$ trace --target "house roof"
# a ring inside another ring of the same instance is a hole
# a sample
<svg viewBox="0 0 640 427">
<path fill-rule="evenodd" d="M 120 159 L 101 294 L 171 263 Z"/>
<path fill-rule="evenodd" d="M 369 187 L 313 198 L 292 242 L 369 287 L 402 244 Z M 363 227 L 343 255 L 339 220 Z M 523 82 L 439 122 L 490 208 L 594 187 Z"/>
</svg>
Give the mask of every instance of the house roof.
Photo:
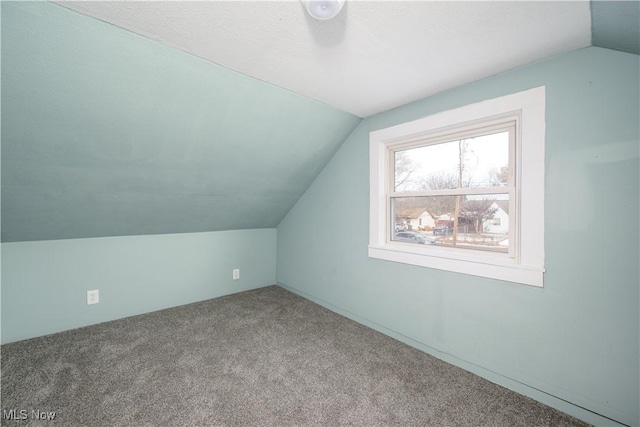
<svg viewBox="0 0 640 427">
<path fill-rule="evenodd" d="M 507 214 L 509 214 L 509 201 L 507 200 L 495 200 L 494 203 Z"/>
<path fill-rule="evenodd" d="M 404 218 L 409 218 L 414 219 L 418 218 L 424 214 L 430 214 L 423 208 L 400 208 L 402 209 L 397 209 L 395 210 L 396 216 Z"/>
</svg>

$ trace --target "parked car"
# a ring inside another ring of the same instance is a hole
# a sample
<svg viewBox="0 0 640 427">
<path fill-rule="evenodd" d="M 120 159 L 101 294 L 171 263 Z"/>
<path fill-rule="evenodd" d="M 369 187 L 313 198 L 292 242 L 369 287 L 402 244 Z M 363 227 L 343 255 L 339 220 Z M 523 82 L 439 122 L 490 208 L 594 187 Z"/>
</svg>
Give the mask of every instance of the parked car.
<svg viewBox="0 0 640 427">
<path fill-rule="evenodd" d="M 444 226 L 438 226 L 440 227 L 435 227 L 433 230 L 433 234 L 436 236 L 442 236 L 450 234 L 453 234 L 453 229 L 452 227 Z"/>
<path fill-rule="evenodd" d="M 406 231 L 406 229 L 407 229 L 405 225 L 401 223 L 396 223 L 395 226 L 395 231 L 398 232 L 402 231 Z"/>
<path fill-rule="evenodd" d="M 414 243 L 423 244 L 435 244 L 436 239 L 430 236 L 425 236 L 416 232 L 408 231 L 400 232 L 395 234 L 394 240 L 397 241 Z"/>
</svg>

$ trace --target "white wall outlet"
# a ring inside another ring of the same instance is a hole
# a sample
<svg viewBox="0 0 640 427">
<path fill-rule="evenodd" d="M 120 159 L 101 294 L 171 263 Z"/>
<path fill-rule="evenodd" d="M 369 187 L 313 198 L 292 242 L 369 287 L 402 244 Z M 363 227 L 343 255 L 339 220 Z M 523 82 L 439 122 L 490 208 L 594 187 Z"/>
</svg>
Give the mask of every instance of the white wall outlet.
<svg viewBox="0 0 640 427">
<path fill-rule="evenodd" d="M 87 303 L 88 305 L 95 304 L 99 303 L 99 290 L 90 290 L 92 291 L 87 291 Z"/>
<path fill-rule="evenodd" d="M 240 270 L 238 269 L 233 269 L 232 275 L 233 279 L 234 280 L 238 280 L 240 277 Z"/>
</svg>

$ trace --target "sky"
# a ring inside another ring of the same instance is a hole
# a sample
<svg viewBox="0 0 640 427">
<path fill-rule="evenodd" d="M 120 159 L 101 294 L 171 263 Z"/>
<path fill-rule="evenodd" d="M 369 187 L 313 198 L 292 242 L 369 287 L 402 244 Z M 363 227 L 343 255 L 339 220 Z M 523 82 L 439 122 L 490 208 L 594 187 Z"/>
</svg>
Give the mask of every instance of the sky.
<svg viewBox="0 0 640 427">
<path fill-rule="evenodd" d="M 499 172 L 501 168 L 508 165 L 509 151 L 509 136 L 507 131 L 463 140 L 467 145 L 464 162 L 465 178 L 469 173 L 472 178 L 471 187 L 489 186 L 487 178 L 493 171 Z M 451 174 L 457 179 L 459 168 L 459 143 L 456 141 L 440 143 L 412 149 L 405 150 L 414 165 L 414 171 L 411 176 L 411 181 L 418 182 L 434 173 L 444 173 Z M 413 189 L 407 185 L 406 190 Z"/>
</svg>

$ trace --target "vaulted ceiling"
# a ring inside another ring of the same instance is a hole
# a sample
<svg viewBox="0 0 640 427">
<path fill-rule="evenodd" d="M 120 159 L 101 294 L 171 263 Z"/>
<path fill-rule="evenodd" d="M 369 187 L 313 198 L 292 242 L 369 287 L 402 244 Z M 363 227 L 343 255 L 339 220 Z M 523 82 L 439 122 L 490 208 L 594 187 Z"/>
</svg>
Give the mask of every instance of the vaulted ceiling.
<svg viewBox="0 0 640 427">
<path fill-rule="evenodd" d="M 639 2 L 606 1 L 510 2 L 348 1 L 338 18 L 321 22 L 309 17 L 299 1 L 133 2 L 2 2 L 2 241 L 15 241 L 276 227 L 361 119 L 453 87 L 555 55 L 594 44 L 638 54 Z"/>
<path fill-rule="evenodd" d="M 372 115 L 450 88 L 554 55 L 587 46 L 592 42 L 589 1 L 541 2 L 347 1 L 339 16 L 329 21 L 318 21 L 307 15 L 301 1 L 125 2 L 64 2 L 62 5 L 164 43 L 215 63 L 318 100 L 360 117 Z"/>
</svg>

